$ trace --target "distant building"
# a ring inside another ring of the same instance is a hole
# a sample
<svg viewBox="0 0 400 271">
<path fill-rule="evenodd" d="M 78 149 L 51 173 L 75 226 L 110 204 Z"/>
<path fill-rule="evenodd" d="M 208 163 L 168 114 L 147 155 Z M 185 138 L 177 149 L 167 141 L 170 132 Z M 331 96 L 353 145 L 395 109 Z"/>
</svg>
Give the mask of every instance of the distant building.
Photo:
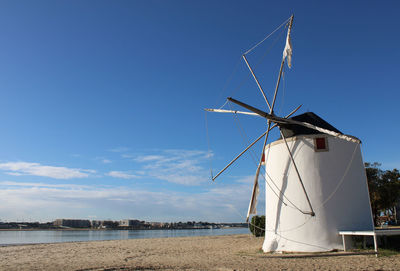
<svg viewBox="0 0 400 271">
<path fill-rule="evenodd" d="M 64 227 L 79 228 L 88 228 L 91 226 L 91 222 L 89 220 L 71 219 L 56 219 L 53 223 L 54 226 Z"/>
<path fill-rule="evenodd" d="M 150 225 L 153 227 L 162 227 L 164 224 L 165 223 L 157 222 L 150 222 Z"/>
<path fill-rule="evenodd" d="M 91 223 L 91 227 L 94 228 L 100 228 L 102 224 L 102 221 L 100 220 L 92 220 Z"/>
<path fill-rule="evenodd" d="M 119 226 L 122 227 L 139 227 L 143 224 L 142 222 L 138 220 L 124 219 L 119 222 Z"/>
<path fill-rule="evenodd" d="M 93 228 L 102 229 L 117 228 L 119 226 L 119 222 L 108 220 L 92 220 L 91 223 L 91 227 Z"/>
</svg>

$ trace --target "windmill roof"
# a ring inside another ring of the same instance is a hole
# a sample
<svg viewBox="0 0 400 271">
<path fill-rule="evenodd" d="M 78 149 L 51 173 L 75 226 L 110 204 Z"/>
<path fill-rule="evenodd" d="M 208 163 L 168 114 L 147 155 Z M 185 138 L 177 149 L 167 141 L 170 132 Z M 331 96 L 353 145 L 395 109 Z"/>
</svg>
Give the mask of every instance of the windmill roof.
<svg viewBox="0 0 400 271">
<path fill-rule="evenodd" d="M 308 112 L 289 118 L 297 121 L 306 122 L 319 127 L 333 131 L 338 133 L 342 133 L 340 131 L 330 124 L 314 113 L 312 112 Z M 293 124 L 284 124 L 286 125 L 281 125 L 282 129 L 282 132 L 286 138 L 295 136 L 299 135 L 320 134 L 321 132 L 302 126 Z"/>
</svg>

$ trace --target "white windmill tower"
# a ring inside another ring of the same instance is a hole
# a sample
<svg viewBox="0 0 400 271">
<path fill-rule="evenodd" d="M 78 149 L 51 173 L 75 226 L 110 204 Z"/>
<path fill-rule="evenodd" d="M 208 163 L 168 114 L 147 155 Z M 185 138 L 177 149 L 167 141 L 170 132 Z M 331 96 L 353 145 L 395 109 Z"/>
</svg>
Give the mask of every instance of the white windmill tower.
<svg viewBox="0 0 400 271">
<path fill-rule="evenodd" d="M 232 98 L 226 98 L 231 102 L 250 110 L 245 112 L 219 109 L 205 109 L 214 112 L 254 115 L 267 119 L 267 128 L 265 132 L 245 149 L 212 179 L 214 180 L 258 141 L 264 137 L 264 142 L 255 178 L 247 216 L 247 222 L 250 215 L 256 213 L 256 206 L 259 189 L 259 177 L 263 162 L 265 159 L 266 203 L 266 233 L 263 248 L 264 252 L 281 251 L 296 252 L 306 252 L 327 251 L 343 248 L 342 241 L 338 231 L 348 230 L 361 231 L 374 229 L 365 171 L 360 148 L 360 140 L 354 136 L 345 135 L 315 114 L 310 112 L 289 118 L 293 114 L 301 107 L 299 106 L 284 118 L 276 116 L 273 111 L 284 64 L 286 59 L 290 68 L 292 50 L 290 35 L 293 22 L 293 16 L 291 16 L 287 25 L 288 31 L 279 74 L 273 97 L 272 103 L 269 102 L 258 80 L 246 58 L 247 51 L 243 57 L 265 100 L 269 109 L 268 113 Z M 281 137 L 277 140 L 267 144 L 269 133 L 274 127 L 278 127 Z"/>
</svg>

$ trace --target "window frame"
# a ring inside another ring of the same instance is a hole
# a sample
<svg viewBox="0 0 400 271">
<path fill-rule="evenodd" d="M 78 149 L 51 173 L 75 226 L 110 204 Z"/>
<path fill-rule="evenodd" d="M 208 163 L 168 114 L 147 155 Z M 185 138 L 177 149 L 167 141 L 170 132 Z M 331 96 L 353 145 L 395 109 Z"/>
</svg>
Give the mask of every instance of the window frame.
<svg viewBox="0 0 400 271">
<path fill-rule="evenodd" d="M 314 151 L 317 152 L 327 152 L 329 151 L 328 138 L 325 136 L 317 136 L 319 137 L 315 137 L 313 141 L 314 141 Z M 325 143 L 325 148 L 321 149 L 318 149 L 317 142 L 318 139 L 324 139 Z"/>
</svg>

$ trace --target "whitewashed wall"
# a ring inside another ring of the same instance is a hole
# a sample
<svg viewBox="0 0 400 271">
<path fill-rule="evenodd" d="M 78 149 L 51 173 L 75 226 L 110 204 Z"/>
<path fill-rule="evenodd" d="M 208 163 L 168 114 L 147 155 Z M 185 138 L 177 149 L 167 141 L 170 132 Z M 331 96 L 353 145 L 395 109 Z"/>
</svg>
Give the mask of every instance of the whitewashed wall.
<svg viewBox="0 0 400 271">
<path fill-rule="evenodd" d="M 373 224 L 365 172 L 359 144 L 324 135 L 308 135 L 290 138 L 288 142 L 315 213 L 314 217 L 302 213 L 293 206 L 294 205 L 305 212 L 310 210 L 305 196 L 283 141 L 279 140 L 270 144 L 266 148 L 266 201 L 266 235 L 263 247 L 264 252 L 279 251 L 297 251 L 306 252 L 329 251 L 333 249 L 343 249 L 341 237 L 337 233 L 341 230 L 373 230 Z M 320 152 L 314 151 L 314 137 L 327 136 L 329 150 Z"/>
</svg>

